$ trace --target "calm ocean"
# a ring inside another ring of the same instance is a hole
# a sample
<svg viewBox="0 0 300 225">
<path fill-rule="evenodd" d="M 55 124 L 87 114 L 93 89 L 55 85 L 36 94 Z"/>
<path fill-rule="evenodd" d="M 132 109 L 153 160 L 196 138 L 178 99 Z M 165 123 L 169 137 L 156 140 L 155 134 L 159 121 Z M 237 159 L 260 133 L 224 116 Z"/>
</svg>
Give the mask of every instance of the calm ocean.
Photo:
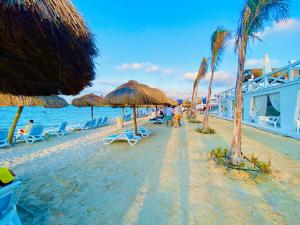
<svg viewBox="0 0 300 225">
<path fill-rule="evenodd" d="M 30 119 L 34 120 L 36 124 L 41 124 L 46 128 L 58 126 L 62 122 L 66 121 L 70 125 L 75 125 L 83 122 L 87 120 L 91 119 L 91 111 L 90 107 L 80 107 L 69 106 L 64 108 L 58 109 L 50 109 L 42 107 L 24 107 L 23 111 L 17 126 L 18 129 L 23 127 Z M 13 120 L 17 110 L 17 107 L 0 107 L 0 128 L 9 128 Z M 94 107 L 94 118 L 104 117 L 105 116 L 114 117 L 118 117 L 122 115 L 122 108 L 100 107 Z M 125 112 L 132 113 L 132 109 L 126 107 Z"/>
</svg>

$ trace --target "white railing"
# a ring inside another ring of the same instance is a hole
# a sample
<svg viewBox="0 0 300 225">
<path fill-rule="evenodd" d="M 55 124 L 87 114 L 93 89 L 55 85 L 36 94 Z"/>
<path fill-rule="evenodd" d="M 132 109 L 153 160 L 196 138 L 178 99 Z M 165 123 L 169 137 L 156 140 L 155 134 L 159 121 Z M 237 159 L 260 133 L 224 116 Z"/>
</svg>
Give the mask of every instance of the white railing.
<svg viewBox="0 0 300 225">
<path fill-rule="evenodd" d="M 244 83 L 243 83 L 242 87 L 243 93 L 247 92 L 247 93 L 276 86 L 284 84 L 288 82 L 290 82 L 296 79 L 300 79 L 300 74 L 299 76 L 299 71 L 297 76 L 294 72 L 296 70 L 300 71 L 299 67 L 296 66 L 300 65 L 300 60 L 279 69 L 273 71 L 260 77 L 250 80 Z M 235 97 L 235 88 L 231 88 L 219 94 L 219 99 L 222 99 L 230 97 Z M 279 73 L 280 74 L 276 77 L 272 76 Z M 288 75 L 288 77 L 285 76 Z"/>
</svg>

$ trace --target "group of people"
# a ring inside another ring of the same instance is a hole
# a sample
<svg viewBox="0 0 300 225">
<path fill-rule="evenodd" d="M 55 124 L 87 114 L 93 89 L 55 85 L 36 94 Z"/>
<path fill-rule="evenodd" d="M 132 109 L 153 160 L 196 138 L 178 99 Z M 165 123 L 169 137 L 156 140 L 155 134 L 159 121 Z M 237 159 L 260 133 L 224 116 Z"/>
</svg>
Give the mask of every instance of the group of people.
<svg viewBox="0 0 300 225">
<path fill-rule="evenodd" d="M 165 123 L 168 128 L 169 124 L 171 126 L 177 128 L 181 126 L 181 120 L 183 113 L 183 107 L 179 104 L 175 107 L 171 107 L 170 105 L 166 105 L 164 108 L 160 108 L 158 112 L 157 113 L 154 109 L 151 115 L 152 117 L 153 118 L 149 120 L 156 120 L 161 119 L 166 122 Z"/>
</svg>

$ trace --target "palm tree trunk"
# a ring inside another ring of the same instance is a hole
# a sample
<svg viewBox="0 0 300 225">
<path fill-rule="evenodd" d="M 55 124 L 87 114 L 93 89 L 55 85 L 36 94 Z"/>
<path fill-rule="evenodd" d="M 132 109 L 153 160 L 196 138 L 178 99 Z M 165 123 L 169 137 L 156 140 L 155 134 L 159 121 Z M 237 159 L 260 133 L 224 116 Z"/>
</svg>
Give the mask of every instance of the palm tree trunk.
<svg viewBox="0 0 300 225">
<path fill-rule="evenodd" d="M 198 90 L 198 86 L 196 87 L 194 87 L 192 98 L 191 107 L 190 115 L 191 119 L 196 119 L 196 108 L 197 100 Z"/>
<path fill-rule="evenodd" d="M 243 161 L 243 155 L 241 150 L 242 128 L 242 108 L 243 104 L 242 93 L 242 88 L 244 71 L 245 57 L 245 49 L 241 43 L 240 45 L 238 45 L 239 54 L 238 65 L 238 72 L 236 84 L 236 105 L 234 121 L 233 135 L 232 136 L 230 152 L 230 158 L 233 164 L 238 164 Z"/>
<path fill-rule="evenodd" d="M 207 129 L 208 127 L 208 123 L 209 113 L 210 103 L 212 91 L 212 86 L 215 70 L 214 72 L 214 68 L 212 68 L 212 72 L 209 85 L 208 91 L 208 95 L 206 104 L 206 108 L 203 122 L 203 129 Z"/>
<path fill-rule="evenodd" d="M 95 118 L 94 117 L 94 109 L 92 105 L 91 107 L 91 119 Z"/>
<path fill-rule="evenodd" d="M 23 110 L 24 106 L 20 106 L 19 108 L 18 106 L 18 109 L 12 124 L 10 128 L 8 136 L 8 141 L 9 139 L 10 144 L 12 144 L 15 130 L 16 127 L 20 117 Z"/>
<path fill-rule="evenodd" d="M 135 135 L 138 135 L 137 128 L 137 118 L 136 111 L 136 107 L 134 104 L 133 109 L 134 123 L 134 127 Z"/>
</svg>

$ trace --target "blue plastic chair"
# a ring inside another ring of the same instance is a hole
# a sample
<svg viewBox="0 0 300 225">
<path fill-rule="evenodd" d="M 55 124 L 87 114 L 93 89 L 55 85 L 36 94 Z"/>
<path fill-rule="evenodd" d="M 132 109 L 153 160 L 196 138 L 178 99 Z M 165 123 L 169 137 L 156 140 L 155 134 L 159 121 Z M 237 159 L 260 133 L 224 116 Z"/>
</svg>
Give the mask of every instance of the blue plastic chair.
<svg viewBox="0 0 300 225">
<path fill-rule="evenodd" d="M 22 190 L 22 186 L 21 182 L 17 181 L 2 188 L 0 188 L 0 225 L 22 225 L 22 224 L 18 215 L 16 207 L 17 204 Z"/>
</svg>

